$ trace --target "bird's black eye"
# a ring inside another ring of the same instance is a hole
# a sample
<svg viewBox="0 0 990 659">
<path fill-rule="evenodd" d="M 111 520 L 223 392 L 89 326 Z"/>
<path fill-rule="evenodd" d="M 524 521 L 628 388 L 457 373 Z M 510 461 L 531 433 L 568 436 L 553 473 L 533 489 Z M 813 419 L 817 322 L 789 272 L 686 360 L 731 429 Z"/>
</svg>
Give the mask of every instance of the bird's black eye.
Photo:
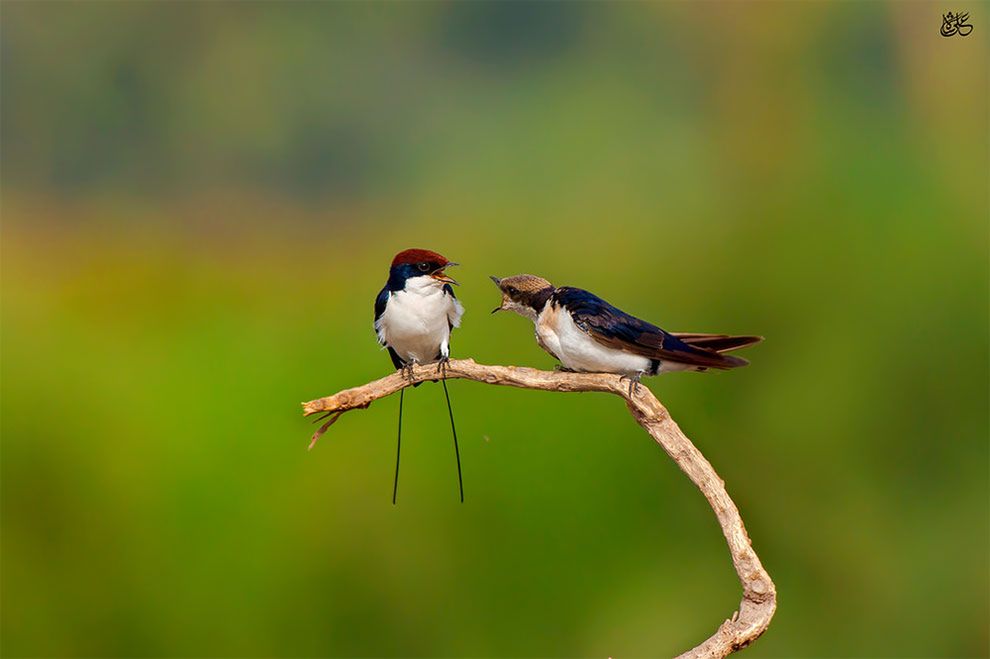
<svg viewBox="0 0 990 659">
<path fill-rule="evenodd" d="M 515 287 L 509 285 L 508 289 L 507 289 L 510 295 L 515 295 L 519 292 L 518 291 Z"/>
<path fill-rule="evenodd" d="M 422 262 L 417 264 L 417 268 L 422 272 L 428 272 L 430 269 L 430 264 L 427 262 Z"/>
</svg>

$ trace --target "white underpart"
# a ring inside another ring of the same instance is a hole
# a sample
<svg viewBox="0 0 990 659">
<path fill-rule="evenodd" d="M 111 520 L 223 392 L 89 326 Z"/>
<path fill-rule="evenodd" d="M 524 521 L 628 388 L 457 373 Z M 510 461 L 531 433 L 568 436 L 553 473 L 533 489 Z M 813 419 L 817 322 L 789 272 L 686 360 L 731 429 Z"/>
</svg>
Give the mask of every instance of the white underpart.
<svg viewBox="0 0 990 659">
<path fill-rule="evenodd" d="M 391 292 L 383 314 L 374 324 L 380 343 L 391 348 L 406 362 L 426 363 L 434 361 L 439 353 L 444 357 L 449 356 L 450 326 L 458 327 L 464 310 L 459 301 L 443 291 L 444 283 L 429 276 L 421 276 L 408 279 L 404 290 Z"/>
<path fill-rule="evenodd" d="M 548 303 L 540 313 L 536 322 L 536 334 L 538 342 L 558 358 L 563 366 L 572 370 L 586 372 L 603 372 L 620 374 L 634 377 L 650 371 L 651 359 L 603 345 L 577 326 L 567 310 Z"/>
</svg>

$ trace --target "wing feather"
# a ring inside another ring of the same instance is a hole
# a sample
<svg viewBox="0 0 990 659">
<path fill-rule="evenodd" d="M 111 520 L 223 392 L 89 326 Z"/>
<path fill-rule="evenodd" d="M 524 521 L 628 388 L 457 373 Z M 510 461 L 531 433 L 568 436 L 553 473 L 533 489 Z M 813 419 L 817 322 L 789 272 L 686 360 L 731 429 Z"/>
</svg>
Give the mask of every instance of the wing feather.
<svg viewBox="0 0 990 659">
<path fill-rule="evenodd" d="M 572 317 L 576 325 L 601 344 L 652 359 L 708 368 L 726 369 L 746 365 L 747 361 L 738 357 L 722 355 L 713 350 L 694 346 L 652 324 L 626 313 L 587 291 L 570 287 L 560 287 L 554 293 L 552 301 L 565 307 Z"/>
<path fill-rule="evenodd" d="M 695 333 L 669 333 L 683 342 L 693 346 L 715 351 L 721 353 L 740 349 L 761 342 L 764 338 L 760 336 Z"/>
<path fill-rule="evenodd" d="M 452 301 L 451 307 L 448 313 L 448 325 L 450 330 L 460 326 L 460 321 L 464 311 L 463 305 L 457 299 L 453 287 L 449 284 L 444 284 L 443 291 L 451 297 Z"/>
<path fill-rule="evenodd" d="M 382 337 L 382 331 L 379 322 L 385 311 L 390 293 L 387 284 L 379 293 L 375 301 L 374 312 L 375 310 L 374 325 L 377 337 L 380 344 L 384 345 L 385 343 Z"/>
</svg>

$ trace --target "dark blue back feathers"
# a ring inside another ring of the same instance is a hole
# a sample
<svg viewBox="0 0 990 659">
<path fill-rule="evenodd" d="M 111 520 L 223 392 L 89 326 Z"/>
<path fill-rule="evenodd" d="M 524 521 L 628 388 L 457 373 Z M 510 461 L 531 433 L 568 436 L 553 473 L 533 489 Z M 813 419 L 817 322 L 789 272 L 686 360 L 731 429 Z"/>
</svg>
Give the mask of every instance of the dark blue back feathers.
<svg viewBox="0 0 990 659">
<path fill-rule="evenodd" d="M 565 307 L 578 326 L 602 344 L 657 360 L 666 360 L 706 367 L 727 368 L 743 365 L 748 362 L 737 357 L 722 355 L 714 351 L 691 346 L 657 326 L 628 314 L 586 290 L 570 287 L 559 287 L 554 293 L 550 301 Z"/>
<path fill-rule="evenodd" d="M 659 327 L 626 313 L 590 292 L 582 289 L 570 287 L 559 287 L 554 294 L 553 299 L 568 310 L 579 327 L 586 330 L 591 329 L 605 337 L 618 339 L 632 343 L 638 343 L 644 336 L 653 337 L 667 345 L 673 346 L 679 343 L 686 348 L 690 348 Z"/>
<path fill-rule="evenodd" d="M 390 292 L 388 285 L 386 285 L 379 293 L 375 301 L 375 321 L 377 322 L 384 312 L 385 311 Z"/>
<path fill-rule="evenodd" d="M 375 321 L 377 322 L 384 312 L 389 298 L 390 292 L 388 284 L 379 292 L 375 302 Z M 403 366 L 403 362 L 395 351 L 391 347 L 387 347 L 388 352 L 395 368 L 398 369 Z"/>
</svg>

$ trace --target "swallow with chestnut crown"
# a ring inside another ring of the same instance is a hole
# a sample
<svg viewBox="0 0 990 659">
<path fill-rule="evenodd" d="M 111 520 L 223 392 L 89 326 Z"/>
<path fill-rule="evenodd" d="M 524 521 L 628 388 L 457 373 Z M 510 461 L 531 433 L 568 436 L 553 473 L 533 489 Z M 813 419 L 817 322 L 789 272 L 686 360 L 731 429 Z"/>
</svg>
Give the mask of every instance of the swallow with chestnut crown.
<svg viewBox="0 0 990 659">
<path fill-rule="evenodd" d="M 392 261 L 387 282 L 376 298 L 374 327 L 380 344 L 387 349 L 395 368 L 411 376 L 413 365 L 436 362 L 446 398 L 454 440 L 461 502 L 463 502 L 463 488 L 456 431 L 445 376 L 445 367 L 449 360 L 451 331 L 459 326 L 464 310 L 451 288 L 458 283 L 444 272 L 446 268 L 457 265 L 436 252 L 420 249 L 408 249 L 397 254 Z M 401 444 L 403 389 L 400 393 L 396 467 L 393 491 L 393 505 L 396 500 Z"/>
<path fill-rule="evenodd" d="M 555 287 L 543 278 L 525 274 L 505 278 L 491 277 L 502 293 L 502 302 L 492 313 L 502 310 L 512 311 L 534 321 L 537 344 L 562 363 L 563 370 L 579 372 L 600 372 L 617 374 L 630 380 L 630 395 L 634 392 L 642 376 L 678 371 L 705 371 L 711 369 L 729 369 L 747 365 L 746 359 L 724 353 L 755 344 L 763 340 L 760 336 L 695 333 L 672 333 L 626 313 L 586 290 L 572 287 Z"/>
</svg>

